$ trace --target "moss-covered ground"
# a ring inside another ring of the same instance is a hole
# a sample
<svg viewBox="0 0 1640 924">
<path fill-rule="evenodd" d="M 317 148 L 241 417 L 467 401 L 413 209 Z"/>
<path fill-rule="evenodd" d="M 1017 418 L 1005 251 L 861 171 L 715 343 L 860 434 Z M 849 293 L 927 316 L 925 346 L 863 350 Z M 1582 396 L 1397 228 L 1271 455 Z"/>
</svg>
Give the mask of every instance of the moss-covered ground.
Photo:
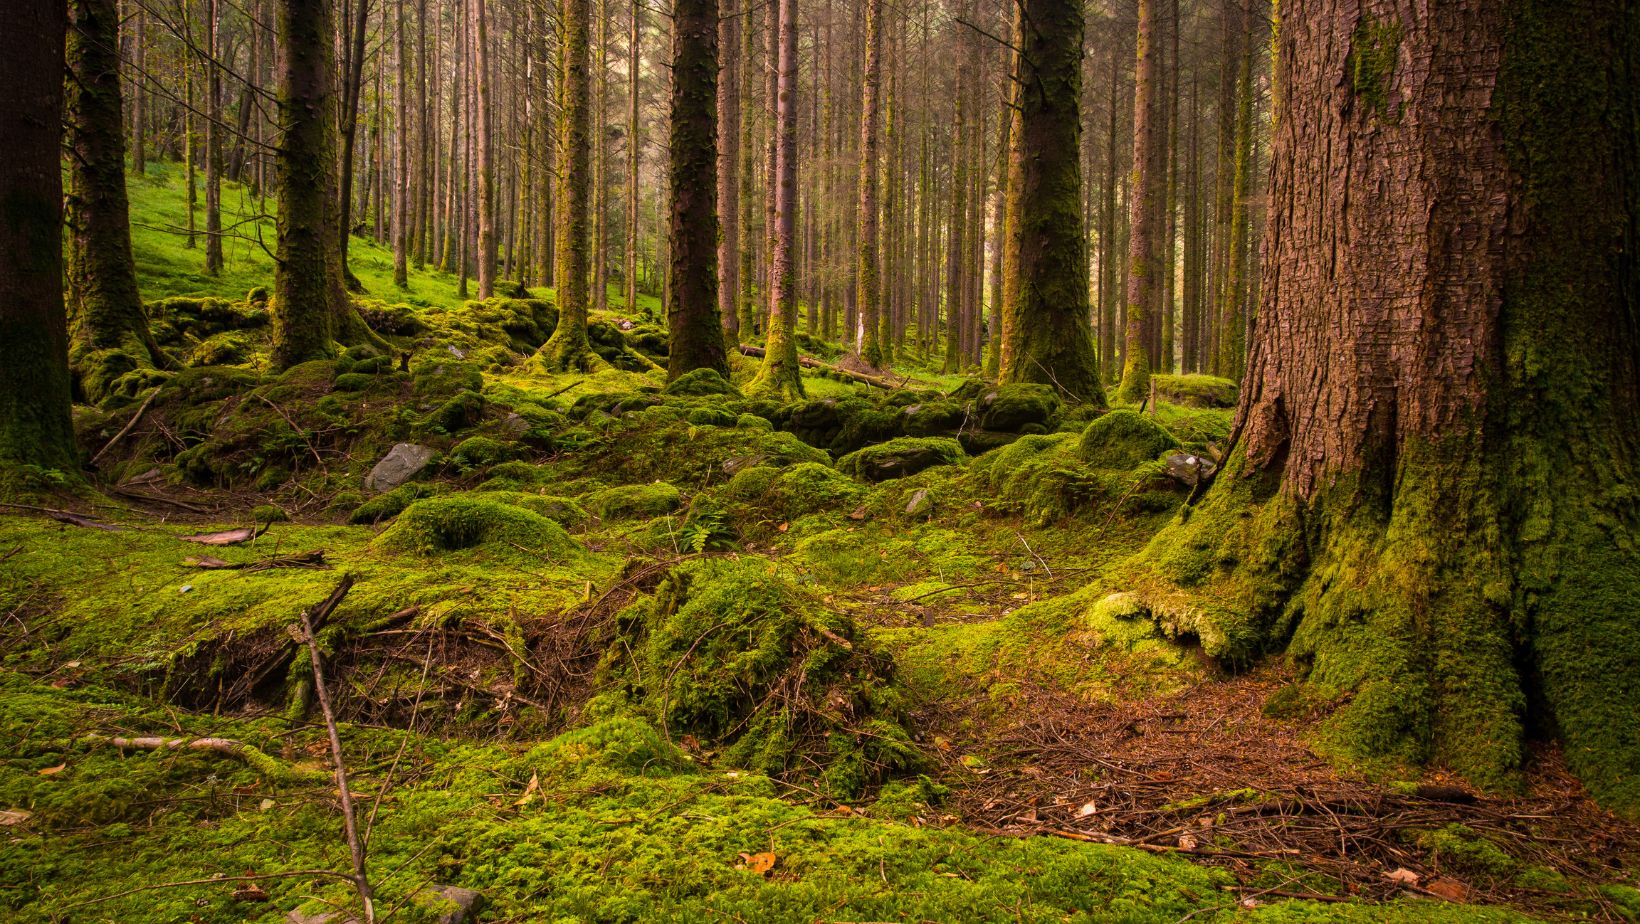
<svg viewBox="0 0 1640 924">
<path fill-rule="evenodd" d="M 1222 382 L 1168 381 L 1158 404 L 1097 414 L 1043 389 L 934 374 L 943 351 L 901 357 L 902 388 L 876 389 L 828 368 L 805 369 L 806 399 L 784 404 L 743 395 L 758 362 L 733 354 L 730 372 L 664 382 L 666 339 L 650 303 L 592 318 L 588 333 L 606 368 L 592 375 L 549 375 L 533 357 L 557 323 L 550 292 L 465 303 L 447 275 L 413 272 L 408 294 L 392 290 L 388 251 L 360 237 L 351 244 L 364 315 L 393 346 L 270 372 L 264 304 L 269 262 L 254 241 L 234 241 L 220 278 L 164 228 L 185 224 L 177 169 L 161 164 L 131 184 L 139 266 L 157 336 L 181 369 L 132 371 L 75 415 L 90 474 L 10 473 L 0 519 L 0 919 L 23 921 L 277 921 L 290 909 L 356 911 L 330 752 L 300 617 L 309 610 L 362 828 L 379 917 L 433 921 L 432 884 L 481 890 L 490 921 L 1493 921 L 1635 914 L 1635 834 L 1586 807 L 1546 823 L 1524 803 L 1414 801 L 1425 779 L 1365 780 L 1315 758 L 1337 702 L 1267 665 L 1239 677 L 1237 640 L 1208 633 L 1208 597 L 1163 598 L 1113 579 L 1136 554 L 1207 573 L 1191 547 L 1150 547 L 1194 491 L 1169 456 L 1215 459 L 1231 423 Z M 830 364 L 840 348 L 804 331 L 802 350 Z M 230 186 L 231 227 L 261 207 Z M 184 746 L 203 736 L 239 742 L 239 754 Z M 1274 536 L 1244 543 L 1279 567 Z M 147 736 L 180 743 L 160 750 L 111 741 Z M 377 463 L 409 453 L 419 462 L 392 473 Z M 350 578 L 334 608 L 314 609 Z"/>
</svg>

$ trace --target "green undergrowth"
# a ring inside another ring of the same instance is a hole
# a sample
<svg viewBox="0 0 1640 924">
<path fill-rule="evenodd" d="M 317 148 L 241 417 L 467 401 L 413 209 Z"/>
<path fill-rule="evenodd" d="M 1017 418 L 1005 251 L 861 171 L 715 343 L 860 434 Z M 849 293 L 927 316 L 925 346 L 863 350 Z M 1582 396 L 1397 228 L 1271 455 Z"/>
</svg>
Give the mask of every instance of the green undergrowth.
<svg viewBox="0 0 1640 924">
<path fill-rule="evenodd" d="M 893 806 L 819 811 L 776 798 L 778 787 L 762 775 L 705 766 L 639 718 L 611 718 L 531 747 L 502 748 L 350 726 L 342 729 L 356 796 L 367 804 L 383 794 L 368 853 L 378 909 L 397 906 L 426 883 L 452 884 L 481 890 L 489 901 L 485 920 L 598 921 L 694 921 L 723 916 L 743 920 L 1129 921 L 1222 920 L 1255 921 L 1521 921 L 1507 912 L 1423 902 L 1359 907 L 1276 901 L 1254 909 L 1238 908 L 1224 873 L 1136 850 L 1049 838 L 994 838 L 892 820 Z M 229 734 L 275 753 L 323 754 L 323 728 L 159 710 L 105 691 L 57 689 L 0 672 L 0 799 L 9 811 L 30 813 L 0 841 L 0 913 L 19 923 L 77 919 L 135 922 L 275 920 L 291 909 L 349 908 L 351 892 L 341 881 L 308 877 L 261 880 L 266 902 L 234 899 L 235 882 L 151 888 L 167 883 L 348 866 L 337 811 L 321 785 L 272 785 L 236 761 L 194 752 L 159 754 L 72 745 L 66 739 L 109 728 L 172 735 Z M 431 921 L 430 912 L 405 903 L 394 920 Z"/>
</svg>

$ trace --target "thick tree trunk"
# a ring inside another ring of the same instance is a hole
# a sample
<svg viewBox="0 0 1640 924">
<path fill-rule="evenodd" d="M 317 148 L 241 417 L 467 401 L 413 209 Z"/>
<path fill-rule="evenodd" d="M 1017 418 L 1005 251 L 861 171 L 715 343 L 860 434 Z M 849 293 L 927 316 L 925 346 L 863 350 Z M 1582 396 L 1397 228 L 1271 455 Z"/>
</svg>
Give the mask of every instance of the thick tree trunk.
<svg viewBox="0 0 1640 924">
<path fill-rule="evenodd" d="M 71 420 L 66 321 L 62 283 L 62 176 L 60 168 L 67 5 L 57 0 L 16 0 L 0 5 L 0 34 L 27 38 L 10 44 L 7 55 L 0 55 L 0 138 L 5 138 L 6 156 L 0 160 L 0 201 L 5 203 L 7 220 L 0 222 L 0 466 L 25 465 L 73 473 L 79 467 Z"/>
<path fill-rule="evenodd" d="M 1018 223 L 1007 245 L 1015 249 L 1009 260 L 1019 279 L 1011 286 L 1017 297 L 1005 307 L 1001 371 L 1002 381 L 1046 383 L 1071 397 L 1102 406 L 1105 400 L 1089 327 L 1085 246 L 1080 220 L 1079 116 L 1083 25 L 1082 7 L 1077 0 L 1021 0 L 1022 34 L 1018 185 L 1016 189 Z"/>
<path fill-rule="evenodd" d="M 881 76 L 881 40 L 882 0 L 865 0 L 864 47 L 865 67 L 862 93 L 857 223 L 859 228 L 855 264 L 856 299 L 861 323 L 858 352 L 867 364 L 876 367 L 881 361 L 879 330 L 880 318 L 878 215 L 878 159 L 879 95 Z"/>
<path fill-rule="evenodd" d="M 717 115 L 718 25 L 717 0 L 676 0 L 673 9 L 673 48 L 670 147 L 670 268 L 667 315 L 671 341 L 667 370 L 671 379 L 698 368 L 712 369 L 727 377 L 729 373 L 717 293 L 718 223 L 716 208 L 718 156 L 716 138 Z"/>
<path fill-rule="evenodd" d="M 118 48 L 118 15 L 115 0 L 74 0 L 67 55 L 71 79 L 67 81 L 71 191 L 69 204 L 73 259 L 69 277 L 75 308 L 71 364 L 85 400 L 97 403 L 117 392 L 116 378 L 164 360 L 152 337 L 138 287 L 130 235 L 124 163 L 124 138 Z"/>
<path fill-rule="evenodd" d="M 797 317 L 796 282 L 793 255 L 796 209 L 797 29 L 795 0 L 777 0 L 778 43 L 776 120 L 773 127 L 775 162 L 772 190 L 775 202 L 769 321 L 766 354 L 758 376 L 748 385 L 748 392 L 794 399 L 804 396 L 795 339 Z"/>
<path fill-rule="evenodd" d="M 1640 228 L 1640 98 L 1624 57 L 1640 43 L 1640 14 L 1630 2 L 1431 2 L 1414 18 L 1385 0 L 1294 0 L 1282 4 L 1274 143 L 1262 292 L 1232 454 L 1225 471 L 1190 517 L 1154 540 L 1146 569 L 1166 580 L 1151 596 L 1157 614 L 1199 634 L 1209 652 L 1232 662 L 1285 642 L 1314 689 L 1347 697 L 1319 738 L 1329 753 L 1379 768 L 1436 761 L 1489 788 L 1518 781 L 1528 730 L 1554 730 L 1565 740 L 1567 761 L 1601 802 L 1640 816 L 1640 730 L 1632 711 L 1640 696 L 1640 477 L 1633 421 L 1640 412 L 1640 278 L 1632 245 Z M 1184 604 L 1168 587 L 1184 586 L 1211 606 Z"/>
<path fill-rule="evenodd" d="M 1165 122 L 1163 115 L 1162 60 L 1157 9 L 1162 0 L 1138 0 L 1138 58 L 1134 114 L 1133 175 L 1130 215 L 1129 265 L 1123 372 L 1118 399 L 1135 404 L 1147 398 L 1155 350 L 1150 331 L 1160 313 L 1164 266 L 1161 256 L 1161 240 L 1165 230 L 1166 165 Z"/>
<path fill-rule="evenodd" d="M 589 298 L 589 189 L 591 181 L 589 54 L 590 11 L 589 0 L 562 0 L 560 19 L 560 129 L 561 150 L 558 192 L 555 203 L 556 223 L 555 275 L 559 323 L 539 354 L 547 368 L 554 371 L 591 368 L 598 360 L 590 349 L 586 330 Z"/>
</svg>

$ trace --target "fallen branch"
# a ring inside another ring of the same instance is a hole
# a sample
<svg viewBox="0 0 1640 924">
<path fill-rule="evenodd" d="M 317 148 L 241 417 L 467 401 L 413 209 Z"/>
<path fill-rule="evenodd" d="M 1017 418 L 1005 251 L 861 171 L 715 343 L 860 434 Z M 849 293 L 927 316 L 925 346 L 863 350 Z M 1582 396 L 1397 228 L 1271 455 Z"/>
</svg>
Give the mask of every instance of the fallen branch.
<svg viewBox="0 0 1640 924">
<path fill-rule="evenodd" d="M 169 751 L 187 750 L 212 752 L 241 761 L 264 777 L 274 782 L 287 783 L 313 782 L 323 778 L 323 774 L 291 767 L 246 743 L 230 739 L 213 737 L 192 738 L 165 738 L 156 736 L 126 737 L 89 734 L 76 740 L 94 746 L 110 746 L 122 749 Z"/>
<path fill-rule="evenodd" d="M 0 502 L 0 507 L 6 507 L 42 513 L 54 520 L 82 527 L 106 531 L 124 531 L 125 527 L 104 523 L 69 511 L 31 505 Z"/>
<path fill-rule="evenodd" d="M 150 392 L 124 427 L 113 436 L 91 459 L 89 464 L 93 466 L 115 445 L 133 429 L 143 416 L 161 389 L 157 385 Z"/>
<path fill-rule="evenodd" d="M 212 885 L 234 882 L 252 882 L 262 880 L 311 877 L 318 878 L 334 878 L 349 881 L 346 875 L 327 870 L 305 870 L 279 873 L 224 876 L 203 879 L 176 881 L 146 885 L 66 905 L 56 910 L 63 911 L 100 903 L 148 891 L 187 886 Z"/>
<path fill-rule="evenodd" d="M 240 570 L 251 572 L 283 568 L 297 568 L 327 570 L 331 567 L 324 557 L 323 549 L 309 552 L 295 553 L 288 555 L 270 557 L 247 563 L 233 563 L 208 555 L 185 558 L 183 564 L 195 568 L 209 570 Z"/>
<path fill-rule="evenodd" d="M 353 882 L 362 904 L 365 924 L 375 924 L 375 915 L 371 890 L 366 871 L 364 846 L 357 829 L 352 797 L 345 768 L 338 728 L 324 679 L 321 655 L 315 636 L 315 622 L 322 623 L 347 594 L 355 579 L 348 573 L 326 600 L 311 610 L 304 610 L 301 615 L 303 635 L 309 650 L 315 691 L 324 717 L 331 747 L 336 780 L 344 817 L 344 827 L 354 869 Z"/>
<path fill-rule="evenodd" d="M 812 357 L 800 355 L 798 359 L 800 366 L 836 374 L 867 385 L 888 390 L 896 390 L 903 387 L 910 379 L 897 383 L 885 378 L 860 373 L 822 362 Z M 766 352 L 763 348 L 741 343 L 738 348 L 741 354 L 756 358 L 764 357 Z"/>
</svg>

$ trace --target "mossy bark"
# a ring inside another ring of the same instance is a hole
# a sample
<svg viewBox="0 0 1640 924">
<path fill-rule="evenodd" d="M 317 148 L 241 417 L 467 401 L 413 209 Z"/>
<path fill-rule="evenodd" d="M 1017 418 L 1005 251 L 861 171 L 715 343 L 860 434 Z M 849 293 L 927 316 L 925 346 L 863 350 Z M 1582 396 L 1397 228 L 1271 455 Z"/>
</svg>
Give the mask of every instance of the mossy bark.
<svg viewBox="0 0 1640 924">
<path fill-rule="evenodd" d="M 867 364 L 876 367 L 882 363 L 878 223 L 878 159 L 879 102 L 881 75 L 881 0 L 866 0 L 864 17 L 865 69 L 862 89 L 858 194 L 858 231 L 855 266 L 856 300 L 860 321 L 860 341 L 857 345 L 859 354 Z"/>
<path fill-rule="evenodd" d="M 1165 271 L 1161 244 L 1165 229 L 1166 163 L 1165 121 L 1162 99 L 1162 54 L 1158 44 L 1157 0 L 1139 0 L 1132 184 L 1133 192 L 1130 204 L 1129 264 L 1123 371 L 1118 396 L 1124 402 L 1137 403 L 1147 399 L 1154 352 L 1150 331 L 1161 310 Z"/>
<path fill-rule="evenodd" d="M 1085 247 L 1081 221 L 1080 130 L 1081 63 L 1084 22 L 1082 6 L 1074 0 L 1021 0 L 1022 34 L 1018 126 L 1020 139 L 1010 194 L 1017 199 L 1013 213 L 1018 218 L 1007 241 L 1012 251 L 1004 266 L 1018 276 L 1009 287 L 1013 299 L 1004 306 L 1001 378 L 1004 382 L 1029 382 L 1049 385 L 1074 398 L 1101 406 L 1105 403 L 1090 329 Z"/>
<path fill-rule="evenodd" d="M 747 393 L 792 399 L 804 397 L 795 339 L 797 317 L 795 265 L 793 255 L 797 201 L 796 177 L 797 57 L 795 0 L 778 0 L 778 98 L 775 143 L 773 251 L 771 257 L 771 306 L 765 356 L 760 371 L 747 388 Z"/>
<path fill-rule="evenodd" d="M 0 59 L 0 137 L 6 138 L 7 156 L 0 163 L 0 467 L 20 464 L 69 471 L 79 468 L 70 413 L 70 383 L 67 360 L 67 328 L 62 286 L 60 145 L 62 140 L 64 44 L 67 22 L 67 5 L 49 0 L 28 0 L 0 5 L 0 34 L 28 37 L 12 44 Z"/>
<path fill-rule="evenodd" d="M 1570 5 L 1531 0 L 1492 4 L 1436 3 L 1429 18 L 1401 19 L 1392 4 L 1311 0 L 1283 6 L 1270 230 L 1262 298 L 1231 460 L 1200 506 L 1156 539 L 1135 574 L 1162 615 L 1199 634 L 1211 652 L 1232 662 L 1284 644 L 1313 684 L 1345 697 L 1318 742 L 1330 753 L 1371 766 L 1440 763 L 1491 789 L 1518 784 L 1528 734 L 1551 731 L 1564 740 L 1567 760 L 1600 802 L 1640 817 L 1640 535 L 1640 443 L 1631 426 L 1640 408 L 1640 277 L 1630 243 L 1640 227 L 1640 135 L 1634 77 L 1620 62 L 1640 38 L 1640 12 L 1619 0 Z M 1371 81 L 1347 80 L 1360 15 L 1396 23 L 1402 53 Z"/>
<path fill-rule="evenodd" d="M 558 324 L 538 355 L 546 367 L 554 371 L 587 370 L 598 362 L 589 345 L 586 328 L 590 294 L 589 226 L 591 167 L 589 53 L 590 9 L 588 0 L 563 0 L 560 13 L 559 130 L 561 156 L 556 212 L 555 271 Z"/>
<path fill-rule="evenodd" d="M 667 311 L 671 342 L 668 358 L 668 373 L 671 380 L 698 368 L 711 368 L 727 378 L 729 371 L 718 298 L 717 129 L 718 17 L 717 0 L 677 0 L 673 10 L 674 44 L 670 143 L 671 269 Z"/>
<path fill-rule="evenodd" d="M 74 27 L 68 34 L 67 57 L 71 75 L 66 91 L 69 130 L 71 195 L 68 201 L 72 240 L 69 279 L 74 312 L 70 364 L 86 399 L 96 403 L 109 395 L 113 378 L 136 367 L 152 368 L 165 360 L 151 334 L 137 282 L 129 228 L 129 214 L 124 171 L 124 129 L 119 68 L 118 12 L 114 0 L 76 0 L 70 5 Z"/>
</svg>

